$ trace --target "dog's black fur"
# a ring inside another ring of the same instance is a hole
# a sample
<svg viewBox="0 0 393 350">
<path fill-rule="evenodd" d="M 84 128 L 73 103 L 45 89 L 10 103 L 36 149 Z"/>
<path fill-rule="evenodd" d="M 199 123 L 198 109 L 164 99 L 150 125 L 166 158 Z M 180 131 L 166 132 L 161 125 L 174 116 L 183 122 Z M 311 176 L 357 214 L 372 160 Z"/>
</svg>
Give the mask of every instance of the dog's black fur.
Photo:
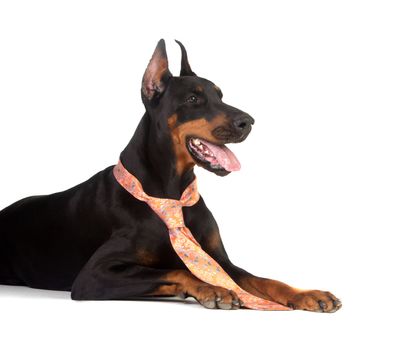
<svg viewBox="0 0 393 350">
<path fill-rule="evenodd" d="M 110 166 L 85 182 L 66 191 L 44 196 L 34 196 L 18 201 L 0 212 L 0 283 L 46 289 L 70 291 L 73 299 L 81 300 L 130 299 L 147 296 L 191 295 L 206 307 L 213 308 L 235 309 L 239 307 L 239 301 L 232 292 L 206 284 L 191 275 L 171 246 L 166 226 L 145 203 L 137 200 L 122 188 L 115 179 Z M 195 157 L 187 146 L 190 136 L 201 137 L 220 145 L 226 143 L 243 141 L 249 133 L 254 120 L 247 114 L 222 102 L 222 91 L 210 81 L 196 76 L 191 70 L 184 47 L 179 43 L 182 50 L 182 67 L 180 77 L 173 77 L 169 71 L 164 41 L 160 40 L 145 73 L 142 84 L 142 97 L 146 110 L 133 137 L 121 154 L 120 158 L 125 167 L 141 181 L 145 191 L 152 196 L 178 199 L 183 191 L 194 178 L 193 165 L 198 164 L 219 175 L 229 174 L 226 170 L 215 168 Z M 254 294 L 295 308 L 316 311 L 336 311 L 340 306 L 340 302 L 328 292 L 312 291 L 301 292 L 280 282 L 256 277 L 232 264 L 224 249 L 215 220 L 201 197 L 197 204 L 183 209 L 186 224 L 205 251 L 215 259 L 232 277 L 240 286 Z"/>
</svg>

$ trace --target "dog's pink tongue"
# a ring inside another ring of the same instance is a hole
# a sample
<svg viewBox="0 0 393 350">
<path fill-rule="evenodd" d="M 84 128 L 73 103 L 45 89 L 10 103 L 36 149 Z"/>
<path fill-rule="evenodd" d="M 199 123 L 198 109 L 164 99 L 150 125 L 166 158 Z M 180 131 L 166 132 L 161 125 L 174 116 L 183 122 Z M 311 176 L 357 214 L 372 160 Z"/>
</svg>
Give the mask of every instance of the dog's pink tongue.
<svg viewBox="0 0 393 350">
<path fill-rule="evenodd" d="M 218 163 L 226 170 L 231 172 L 240 170 L 241 166 L 240 163 L 236 157 L 229 148 L 228 149 L 225 145 L 219 146 L 213 144 L 204 140 L 203 141 L 203 142 L 210 150 L 214 155 Z"/>
</svg>

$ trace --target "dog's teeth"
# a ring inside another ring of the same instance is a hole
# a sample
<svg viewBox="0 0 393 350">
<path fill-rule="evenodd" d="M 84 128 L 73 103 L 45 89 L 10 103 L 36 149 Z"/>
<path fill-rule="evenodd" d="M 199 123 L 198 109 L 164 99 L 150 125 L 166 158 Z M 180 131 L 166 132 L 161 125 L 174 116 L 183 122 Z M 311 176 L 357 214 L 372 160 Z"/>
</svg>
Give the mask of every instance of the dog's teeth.
<svg viewBox="0 0 393 350">
<path fill-rule="evenodd" d="M 214 157 L 214 155 L 208 147 L 203 144 L 200 140 L 195 138 L 196 139 L 192 139 L 191 142 L 196 148 L 200 153 L 201 155 L 205 156 Z"/>
</svg>

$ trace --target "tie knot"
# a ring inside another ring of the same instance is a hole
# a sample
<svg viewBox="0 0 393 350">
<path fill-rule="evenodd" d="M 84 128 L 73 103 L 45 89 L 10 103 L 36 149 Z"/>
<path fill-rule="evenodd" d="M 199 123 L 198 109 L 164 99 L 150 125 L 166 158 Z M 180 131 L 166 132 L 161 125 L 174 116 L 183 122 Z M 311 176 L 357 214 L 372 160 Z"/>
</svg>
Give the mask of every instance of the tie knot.
<svg viewBox="0 0 393 350">
<path fill-rule="evenodd" d="M 176 228 L 185 227 L 182 209 L 182 202 L 177 200 L 156 198 L 151 197 L 146 201 L 147 203 L 166 225 L 170 229 Z"/>
<path fill-rule="evenodd" d="M 152 197 L 148 196 L 144 199 L 153 210 L 161 219 L 166 225 L 170 229 L 176 228 L 185 227 L 184 219 L 182 209 L 183 206 L 191 206 L 195 204 L 199 199 L 199 195 L 195 179 L 186 189 L 179 200 L 160 198 Z"/>
</svg>

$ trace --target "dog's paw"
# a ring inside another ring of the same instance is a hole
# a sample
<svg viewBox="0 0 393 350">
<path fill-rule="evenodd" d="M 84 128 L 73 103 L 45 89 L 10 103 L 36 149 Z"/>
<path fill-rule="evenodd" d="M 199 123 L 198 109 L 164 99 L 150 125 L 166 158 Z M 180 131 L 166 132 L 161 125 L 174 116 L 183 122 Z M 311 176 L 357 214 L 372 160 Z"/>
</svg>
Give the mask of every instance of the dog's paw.
<svg viewBox="0 0 393 350">
<path fill-rule="evenodd" d="M 198 287 L 196 292 L 194 296 L 199 303 L 206 308 L 211 309 L 217 309 L 232 310 L 239 309 L 242 303 L 235 293 L 227 289 L 210 285 L 205 285 Z"/>
<path fill-rule="evenodd" d="M 300 291 L 288 300 L 288 306 L 296 310 L 303 310 L 317 312 L 325 312 L 330 313 L 335 312 L 340 309 L 342 305 L 341 301 L 329 292 L 322 291 L 316 290 L 310 290 L 306 291 Z"/>
</svg>

